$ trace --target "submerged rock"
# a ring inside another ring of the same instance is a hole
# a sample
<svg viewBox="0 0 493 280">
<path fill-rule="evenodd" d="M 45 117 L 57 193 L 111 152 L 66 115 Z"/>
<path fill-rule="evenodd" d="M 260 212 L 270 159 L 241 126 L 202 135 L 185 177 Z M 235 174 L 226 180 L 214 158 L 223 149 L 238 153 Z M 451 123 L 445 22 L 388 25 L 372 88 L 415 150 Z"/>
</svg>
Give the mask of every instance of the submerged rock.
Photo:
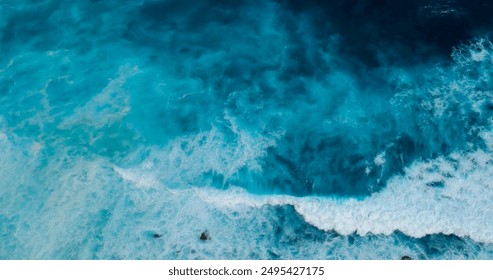
<svg viewBox="0 0 493 280">
<path fill-rule="evenodd" d="M 203 231 L 205 232 L 202 232 L 199 239 L 203 241 L 209 240 L 211 239 L 209 234 L 208 231 Z"/>
</svg>

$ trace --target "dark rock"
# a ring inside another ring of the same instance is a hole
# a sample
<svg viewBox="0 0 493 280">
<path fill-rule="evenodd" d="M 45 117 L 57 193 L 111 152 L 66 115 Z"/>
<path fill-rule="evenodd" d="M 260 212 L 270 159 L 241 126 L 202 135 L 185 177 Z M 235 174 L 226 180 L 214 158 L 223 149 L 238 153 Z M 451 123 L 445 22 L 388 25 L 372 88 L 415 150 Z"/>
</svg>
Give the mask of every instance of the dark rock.
<svg viewBox="0 0 493 280">
<path fill-rule="evenodd" d="M 437 188 L 443 188 L 444 186 L 444 181 L 440 180 L 436 181 L 433 181 L 426 184 L 427 186 Z"/>
<path fill-rule="evenodd" d="M 400 259 L 403 260 L 412 260 L 412 258 L 408 256 L 404 256 Z"/>
<path fill-rule="evenodd" d="M 202 232 L 200 236 L 200 240 L 204 241 L 209 240 L 211 239 L 209 234 L 208 231 L 203 231 L 205 232 Z"/>
</svg>

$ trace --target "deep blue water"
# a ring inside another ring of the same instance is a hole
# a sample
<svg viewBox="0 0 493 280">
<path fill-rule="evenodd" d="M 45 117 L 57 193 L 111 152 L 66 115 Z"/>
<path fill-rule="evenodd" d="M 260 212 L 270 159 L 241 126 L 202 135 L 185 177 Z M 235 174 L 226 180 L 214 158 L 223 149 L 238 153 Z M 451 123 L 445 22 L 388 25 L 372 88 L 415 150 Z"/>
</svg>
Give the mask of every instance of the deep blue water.
<svg viewBox="0 0 493 280">
<path fill-rule="evenodd" d="M 389 0 L 287 1 L 276 0 L 206 1 L 145 0 L 131 1 L 0 0 L 0 259 L 399 259 L 405 255 L 418 259 L 493 259 L 493 85 L 492 2 L 480 0 L 422 0 L 398 2 Z M 199 240 L 202 231 L 208 231 L 212 240 Z"/>
</svg>

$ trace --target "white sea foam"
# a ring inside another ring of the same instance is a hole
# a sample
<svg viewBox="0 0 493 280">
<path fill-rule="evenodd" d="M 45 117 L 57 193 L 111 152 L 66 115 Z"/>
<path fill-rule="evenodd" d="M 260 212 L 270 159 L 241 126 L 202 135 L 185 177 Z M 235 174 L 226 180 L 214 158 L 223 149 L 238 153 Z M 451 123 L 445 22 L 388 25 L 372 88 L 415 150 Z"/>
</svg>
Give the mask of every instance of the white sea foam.
<svg viewBox="0 0 493 280">
<path fill-rule="evenodd" d="M 454 153 L 431 160 L 416 161 L 405 169 L 404 175 L 397 175 L 387 181 L 387 185 L 382 191 L 362 200 L 325 197 L 304 197 L 300 198 L 283 195 L 254 195 L 239 187 L 231 187 L 225 191 L 201 186 L 194 191 L 204 201 L 219 208 L 232 210 L 243 207 L 251 207 L 258 208 L 267 205 L 293 205 L 298 213 L 304 217 L 305 221 L 323 230 L 334 230 L 343 235 L 348 235 L 355 232 L 361 235 L 371 233 L 388 235 L 397 230 L 413 237 L 422 237 L 428 234 L 441 233 L 467 237 L 479 242 L 493 242 L 493 209 L 492 205 L 493 197 L 493 137 L 491 131 L 483 129 L 478 135 L 484 140 L 485 148 Z M 178 176 L 184 176 L 187 180 L 209 170 L 229 176 L 235 173 L 243 166 L 258 167 L 258 160 L 265 156 L 265 149 L 276 144 L 274 139 L 255 138 L 236 128 L 232 125 L 234 133 L 237 137 L 235 143 L 229 145 L 222 132 L 215 129 L 192 136 L 178 139 L 137 168 L 124 169 L 120 168 L 115 169 L 122 178 L 140 186 L 163 187 L 161 182 L 167 182 Z M 489 93 L 476 93 L 481 96 L 469 95 L 471 102 L 479 108 Z M 383 165 L 385 161 L 385 152 L 377 155 L 374 160 L 375 165 Z M 164 161 L 168 163 L 154 166 L 153 162 Z M 453 82 L 447 85 L 453 88 Z M 175 168 L 173 163 L 180 163 Z"/>
<path fill-rule="evenodd" d="M 76 109 L 73 115 L 65 119 L 59 126 L 60 128 L 65 129 L 75 125 L 80 125 L 82 124 L 89 125 L 95 128 L 100 128 L 124 117 L 128 112 L 130 110 L 128 93 L 123 87 L 127 79 L 139 73 L 139 68 L 135 66 L 124 65 L 119 68 L 117 76 L 115 79 L 111 79 L 103 90 L 92 98 L 84 105 Z"/>
<path fill-rule="evenodd" d="M 350 234 L 355 231 L 362 235 L 368 232 L 388 234 L 397 229 L 415 237 L 438 232 L 469 236 L 476 241 L 491 242 L 491 209 L 492 189 L 488 175 L 491 171 L 491 156 L 483 151 L 459 154 L 427 162 L 418 162 L 409 168 L 403 176 L 395 177 L 383 191 L 361 201 L 318 197 L 297 198 L 285 195 L 254 195 L 239 187 L 231 187 L 227 191 L 211 188 L 190 188 L 168 189 L 144 170 L 115 169 L 113 173 L 105 160 L 87 160 L 61 153 L 56 160 L 50 162 L 41 173 L 37 173 L 40 158 L 28 153 L 33 142 L 4 133 L 0 143 L 0 173 L 5 180 L 1 183 L 0 194 L 3 204 L 0 213 L 12 230 L 0 251 L 0 255 L 18 258 L 188 258 L 270 258 L 268 249 L 284 258 L 308 257 L 313 258 L 360 258 L 373 259 L 384 258 L 395 259 L 406 253 L 417 259 L 420 249 L 393 237 L 380 237 L 356 240 L 357 245 L 351 245 L 346 237 L 334 237 L 321 243 L 303 239 L 292 246 L 276 246 L 275 226 L 281 226 L 277 212 L 267 206 L 293 205 L 306 221 L 324 230 L 333 229 L 343 234 Z M 206 228 L 214 236 L 211 242 L 201 243 L 197 236 Z M 284 228 L 283 243 L 296 234 L 293 229 Z M 38 189 L 33 174 L 42 175 L 44 188 Z M 444 179 L 444 187 L 430 187 L 426 185 L 439 179 Z M 163 234 L 163 240 L 153 240 L 152 232 Z M 25 170 L 21 176 L 12 176 L 12 171 Z M 155 188 L 135 188 L 136 183 Z M 106 220 L 101 217 L 106 210 L 111 216 Z M 12 252 L 8 251 L 11 243 L 17 249 Z M 449 258 L 466 257 L 458 253 Z M 29 191 L 18 185 L 31 186 Z M 30 207 L 21 207 L 27 200 Z M 35 196 L 37 200 L 31 201 L 29 195 Z M 481 258 L 481 255 L 472 255 L 471 258 Z M 487 254 L 479 250 L 478 254 Z"/>
<path fill-rule="evenodd" d="M 139 167 L 132 167 L 127 169 L 119 167 L 113 169 L 125 179 L 134 182 L 137 186 L 145 188 L 155 186 L 157 182 L 165 182 L 169 185 L 176 183 L 182 186 L 192 184 L 194 180 L 207 172 L 222 175 L 225 181 L 244 167 L 253 172 L 262 171 L 258 160 L 266 156 L 266 149 L 276 144 L 274 138 L 257 135 L 252 135 L 238 129 L 234 119 L 226 115 L 225 120 L 232 136 L 213 126 L 210 130 L 187 136 L 179 137 L 166 146 L 160 149 L 156 147 L 149 149 L 149 155 Z"/>
<path fill-rule="evenodd" d="M 375 157 L 374 161 L 375 165 L 380 166 L 385 164 L 385 152 L 383 152 L 379 154 Z"/>
<path fill-rule="evenodd" d="M 302 215 L 307 222 L 323 230 L 334 230 L 343 235 L 355 233 L 362 235 L 369 233 L 388 235 L 397 230 L 413 237 L 422 237 L 428 234 L 440 233 L 457 235 L 463 237 L 467 236 L 478 242 L 493 242 L 493 208 L 491 204 L 493 197 L 493 158 L 489 152 L 481 150 L 462 154 L 456 152 L 447 157 L 441 157 L 433 160 L 416 162 L 406 169 L 404 175 L 396 176 L 389 181 L 385 189 L 363 200 L 349 199 L 339 199 L 327 197 L 295 197 L 284 195 L 254 195 L 239 187 L 232 187 L 226 191 L 210 188 L 197 188 L 193 190 L 198 197 L 220 209 L 232 209 L 244 207 L 261 207 L 265 205 L 293 205 L 298 213 Z M 118 174 L 124 179 L 140 185 L 149 186 L 159 184 L 157 179 L 152 177 L 145 171 L 117 169 Z"/>
<path fill-rule="evenodd" d="M 388 235 L 397 230 L 415 238 L 435 233 L 453 234 L 463 237 L 468 236 L 477 242 L 493 242 L 493 208 L 490 203 L 493 199 L 493 158 L 486 152 L 479 150 L 468 154 L 454 154 L 449 157 L 425 162 L 417 162 L 405 170 L 405 175 L 393 177 L 384 190 L 360 201 L 355 199 L 339 199 L 323 197 L 312 197 L 298 198 L 286 196 L 259 196 L 248 194 L 244 190 L 237 188 L 224 192 L 217 190 L 197 190 L 205 200 L 219 207 L 233 208 L 243 204 L 256 207 L 268 204 L 273 205 L 292 204 L 308 223 L 324 230 L 334 230 L 341 234 L 347 235 L 355 232 L 361 235 L 369 233 Z"/>
</svg>

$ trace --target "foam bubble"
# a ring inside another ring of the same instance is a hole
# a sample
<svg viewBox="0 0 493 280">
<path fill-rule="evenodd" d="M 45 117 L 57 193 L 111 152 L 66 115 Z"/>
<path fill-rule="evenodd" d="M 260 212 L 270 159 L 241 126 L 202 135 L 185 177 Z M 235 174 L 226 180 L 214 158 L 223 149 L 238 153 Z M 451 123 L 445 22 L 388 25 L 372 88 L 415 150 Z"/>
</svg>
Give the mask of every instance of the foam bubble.
<svg viewBox="0 0 493 280">
<path fill-rule="evenodd" d="M 379 154 L 375 157 L 374 161 L 375 165 L 380 166 L 384 164 L 385 164 L 385 152 Z"/>
</svg>

